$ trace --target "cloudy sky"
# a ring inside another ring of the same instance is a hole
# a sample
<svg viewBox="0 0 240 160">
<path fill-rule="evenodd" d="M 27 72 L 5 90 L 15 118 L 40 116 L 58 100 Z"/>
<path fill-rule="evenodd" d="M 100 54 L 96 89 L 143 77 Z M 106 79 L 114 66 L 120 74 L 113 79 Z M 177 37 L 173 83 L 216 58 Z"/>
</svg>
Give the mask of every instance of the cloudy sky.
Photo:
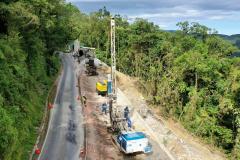
<svg viewBox="0 0 240 160">
<path fill-rule="evenodd" d="M 176 23 L 180 21 L 185 21 L 185 20 L 197 22 L 206 25 L 211 28 L 214 28 L 219 31 L 219 33 L 231 35 L 232 34 L 240 34 L 240 0 L 68 0 L 66 1 L 74 3 L 81 11 L 88 13 L 96 11 L 104 6 L 106 6 L 109 11 L 114 14 L 119 14 L 127 17 L 130 21 L 137 17 L 144 18 L 157 24 L 163 29 L 171 30 L 176 29 Z"/>
</svg>

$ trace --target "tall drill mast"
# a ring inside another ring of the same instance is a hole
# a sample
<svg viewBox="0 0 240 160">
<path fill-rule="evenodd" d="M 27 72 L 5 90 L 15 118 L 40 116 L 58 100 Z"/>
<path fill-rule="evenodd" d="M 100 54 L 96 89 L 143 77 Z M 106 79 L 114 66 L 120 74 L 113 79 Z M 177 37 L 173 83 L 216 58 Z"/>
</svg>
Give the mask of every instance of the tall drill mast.
<svg viewBox="0 0 240 160">
<path fill-rule="evenodd" d="M 112 88 L 112 95 L 115 99 L 116 97 L 116 58 L 115 54 L 116 56 L 115 45 L 115 22 L 114 18 L 111 18 L 111 72 Z"/>
<path fill-rule="evenodd" d="M 129 111 L 128 107 L 124 108 L 124 111 L 122 107 L 118 105 L 117 104 L 117 100 L 116 73 L 116 61 L 115 40 L 115 22 L 114 18 L 111 18 L 111 79 L 108 84 L 110 84 L 109 86 L 113 88 L 109 90 L 109 109 L 110 121 L 112 130 L 116 132 L 117 134 L 113 138 L 117 145 L 117 146 L 122 149 L 120 150 L 127 154 L 132 153 L 142 152 L 147 153 L 151 152 L 151 146 L 148 145 L 148 140 L 142 132 L 135 132 L 135 131 L 131 129 L 131 124 L 130 117 L 128 117 Z M 135 140 L 133 141 L 135 142 L 128 141 L 123 137 L 127 135 L 128 136 L 135 137 L 139 137 L 139 135 L 145 137 Z M 132 144 L 125 147 L 123 147 L 123 142 L 126 144 Z M 139 146 L 135 148 L 134 146 Z M 131 148 L 132 149 L 127 149 L 127 148 Z"/>
</svg>

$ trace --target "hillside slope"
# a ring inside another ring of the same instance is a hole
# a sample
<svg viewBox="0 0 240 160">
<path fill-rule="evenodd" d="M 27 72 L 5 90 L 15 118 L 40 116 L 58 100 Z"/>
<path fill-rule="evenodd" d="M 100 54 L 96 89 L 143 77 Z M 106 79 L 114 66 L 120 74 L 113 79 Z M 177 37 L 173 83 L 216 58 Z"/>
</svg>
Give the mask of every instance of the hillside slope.
<svg viewBox="0 0 240 160">
<path fill-rule="evenodd" d="M 76 28 L 70 29 L 77 25 L 72 21 L 74 13 L 79 13 L 78 9 L 71 5 L 54 0 L 47 1 L 35 0 L 8 0 L 0 2 L 0 78 L 0 153 L 0 160 L 19 160 L 28 159 L 30 153 L 36 140 L 38 132 L 44 109 L 47 94 L 50 87 L 60 66 L 59 59 L 54 53 L 54 51 L 65 48 L 66 44 L 77 37 L 78 33 Z"/>
<path fill-rule="evenodd" d="M 224 155 L 211 146 L 202 143 L 201 140 L 195 137 L 188 132 L 177 122 L 170 118 L 167 119 L 159 115 L 162 113 L 159 109 L 160 106 L 149 106 L 146 101 L 144 97 L 144 91 L 139 88 L 141 88 L 141 84 L 137 78 L 133 78 L 125 75 L 119 72 L 117 75 L 118 82 L 118 86 L 125 95 L 125 99 L 124 104 L 126 104 L 133 108 L 132 119 L 135 129 L 142 131 L 149 135 L 153 140 L 159 143 L 164 146 L 173 157 L 177 160 L 183 159 L 188 160 L 200 160 L 198 159 L 206 160 L 204 159 L 213 160 L 217 160 L 215 159 L 222 160 L 227 158 Z M 141 114 L 144 110 L 148 110 L 147 114 L 143 114 L 147 117 L 143 118 L 137 114 Z M 153 150 L 157 154 L 159 154 L 157 150 Z M 158 156 L 161 157 L 161 155 Z"/>
</svg>

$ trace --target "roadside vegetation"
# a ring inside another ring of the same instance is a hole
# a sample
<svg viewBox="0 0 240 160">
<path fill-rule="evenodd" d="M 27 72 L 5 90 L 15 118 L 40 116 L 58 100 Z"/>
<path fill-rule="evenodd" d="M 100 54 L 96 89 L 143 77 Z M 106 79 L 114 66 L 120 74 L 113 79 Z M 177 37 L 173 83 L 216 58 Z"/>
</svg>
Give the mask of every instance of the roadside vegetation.
<svg viewBox="0 0 240 160">
<path fill-rule="evenodd" d="M 60 67 L 60 60 L 53 51 L 65 49 L 66 45 L 69 41 L 73 40 L 78 36 L 73 18 L 73 13 L 78 12 L 77 8 L 58 0 L 1 0 L 0 3 L 0 160 L 21 160 L 28 159 L 30 153 L 36 140 L 38 128 L 40 125 L 43 114 L 46 99 L 48 91 L 53 82 L 56 77 L 57 72 Z"/>
<path fill-rule="evenodd" d="M 158 26 L 143 19 L 137 19 L 131 23 L 119 15 L 115 15 L 117 27 L 116 36 L 117 64 L 118 70 L 131 76 L 139 77 L 146 96 L 150 104 L 157 106 L 166 117 L 173 117 L 184 125 L 189 131 L 222 149 L 233 159 L 240 159 L 240 62 L 239 58 L 228 58 L 231 54 L 238 50 L 235 46 L 215 35 L 216 31 L 197 23 L 182 22 L 177 24 L 180 30 L 172 33 L 161 30 Z M 77 38 L 86 46 L 95 47 L 97 56 L 105 62 L 110 63 L 110 25 L 110 12 L 104 8 L 88 15 L 80 12 L 76 7 L 61 0 L 6 0 L 0 2 L 0 105 L 0 159 L 27 159 L 37 136 L 37 127 L 39 126 L 47 93 L 59 68 L 59 59 L 53 53 L 57 50 L 64 50 L 67 43 Z"/>
</svg>

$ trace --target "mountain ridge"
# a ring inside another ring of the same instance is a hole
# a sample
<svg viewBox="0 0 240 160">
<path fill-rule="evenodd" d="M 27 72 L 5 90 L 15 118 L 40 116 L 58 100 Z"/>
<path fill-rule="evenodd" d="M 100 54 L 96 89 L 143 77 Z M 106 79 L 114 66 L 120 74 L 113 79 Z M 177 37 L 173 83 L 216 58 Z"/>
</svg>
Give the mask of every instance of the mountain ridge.
<svg viewBox="0 0 240 160">
<path fill-rule="evenodd" d="M 224 39 L 229 41 L 235 45 L 240 49 L 240 34 L 234 34 L 230 35 L 222 34 L 214 34 Z M 178 31 L 176 30 L 166 30 L 164 31 L 171 32 L 172 33 Z"/>
</svg>

